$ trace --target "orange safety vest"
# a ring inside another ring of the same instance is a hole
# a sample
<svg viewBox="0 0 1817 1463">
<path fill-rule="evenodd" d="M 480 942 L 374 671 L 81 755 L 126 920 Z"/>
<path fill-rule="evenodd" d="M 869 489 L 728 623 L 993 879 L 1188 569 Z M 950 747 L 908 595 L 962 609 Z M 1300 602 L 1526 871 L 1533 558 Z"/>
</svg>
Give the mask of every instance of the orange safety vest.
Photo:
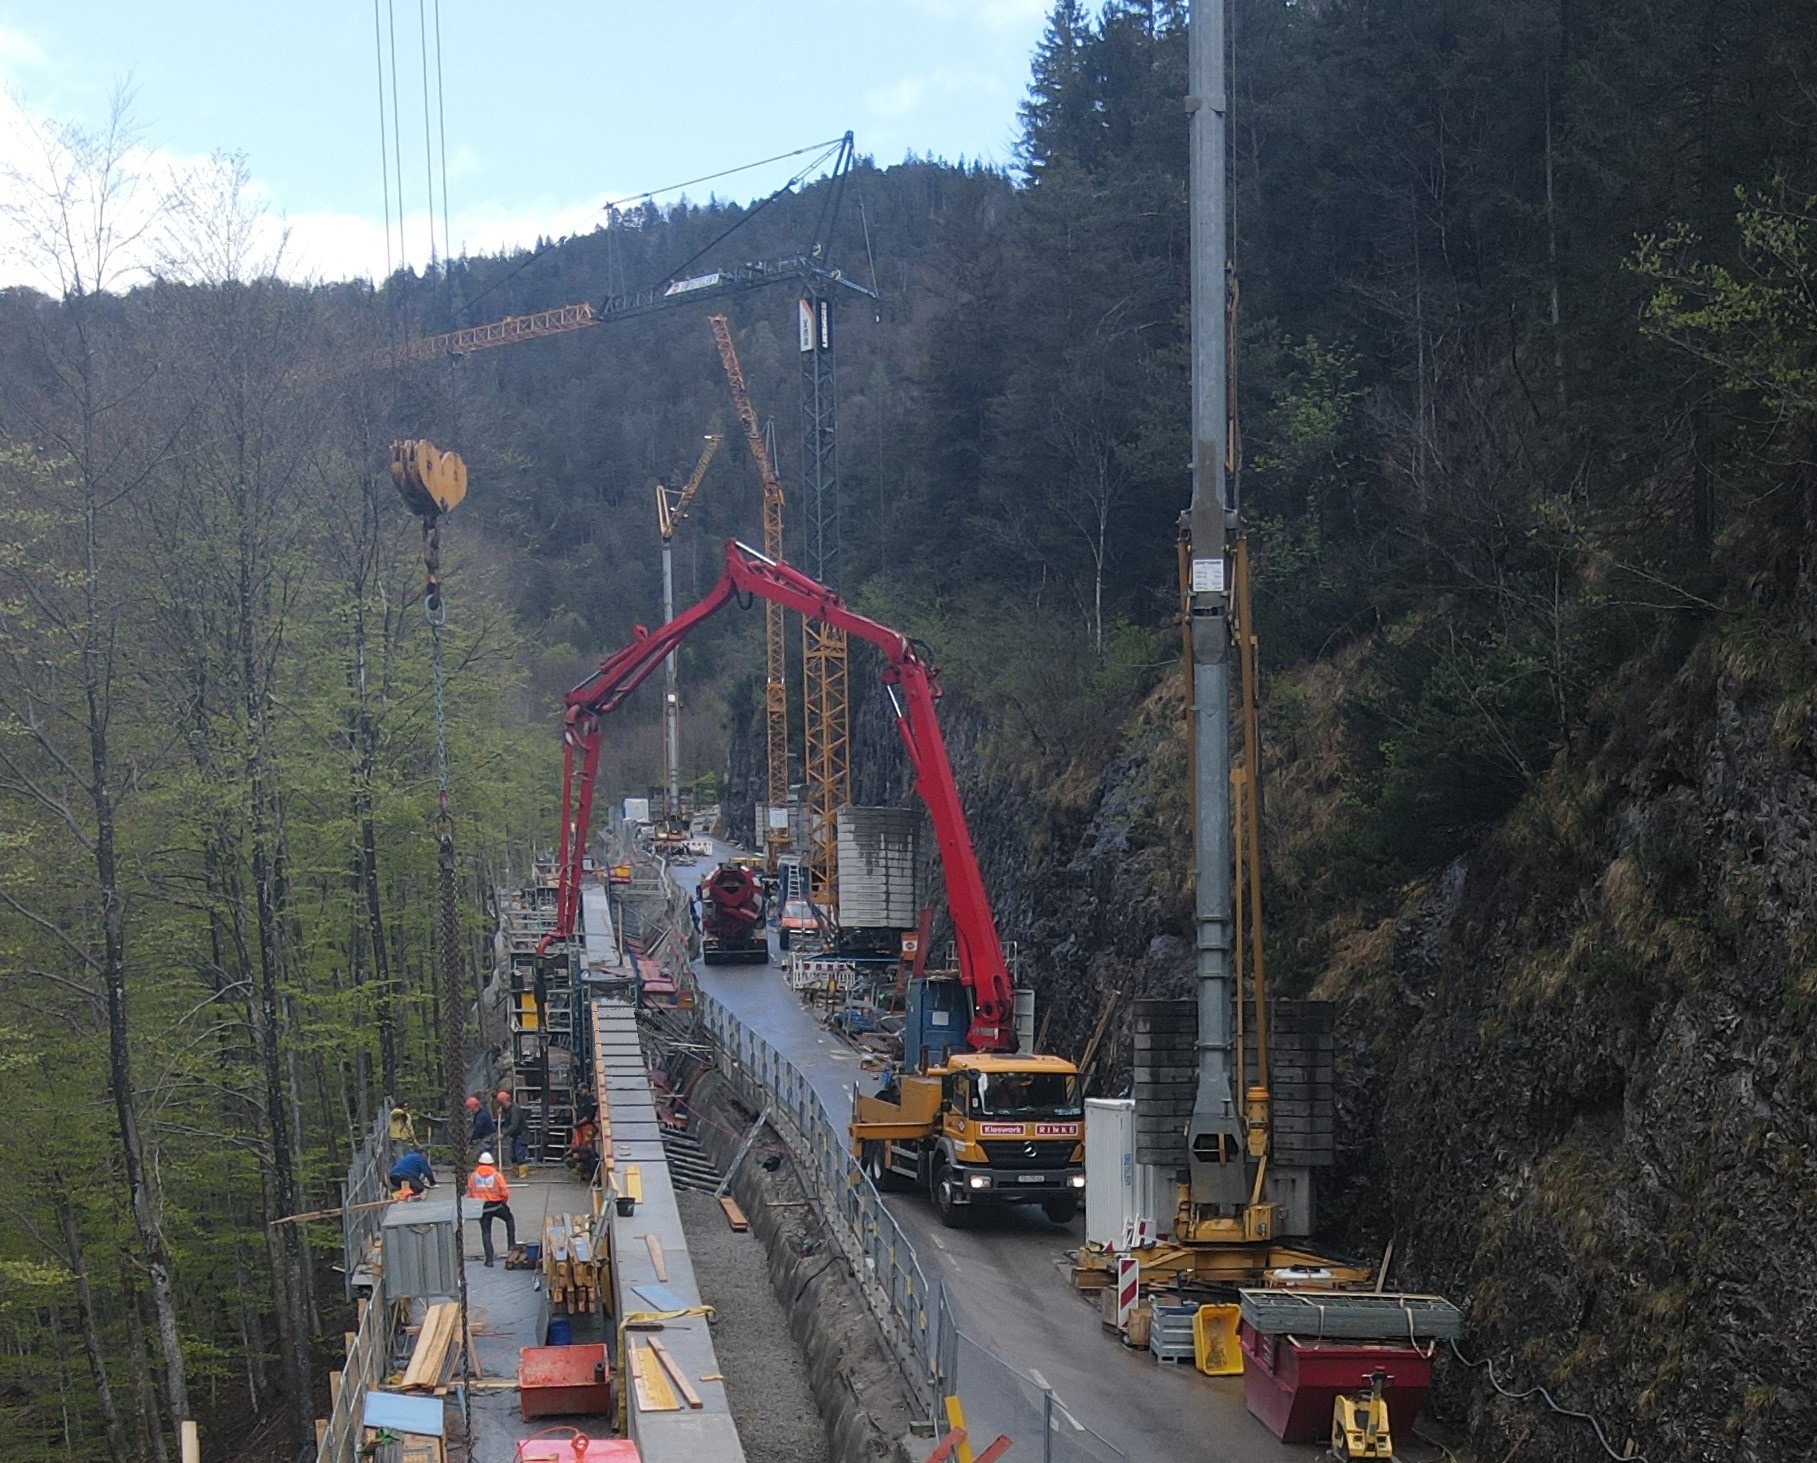
<svg viewBox="0 0 1817 1463">
<path fill-rule="evenodd" d="M 502 1174 L 493 1166 L 483 1166 L 476 1169 L 470 1177 L 467 1192 L 467 1198 L 502 1205 L 508 1201 L 509 1193 L 507 1182 Z"/>
</svg>

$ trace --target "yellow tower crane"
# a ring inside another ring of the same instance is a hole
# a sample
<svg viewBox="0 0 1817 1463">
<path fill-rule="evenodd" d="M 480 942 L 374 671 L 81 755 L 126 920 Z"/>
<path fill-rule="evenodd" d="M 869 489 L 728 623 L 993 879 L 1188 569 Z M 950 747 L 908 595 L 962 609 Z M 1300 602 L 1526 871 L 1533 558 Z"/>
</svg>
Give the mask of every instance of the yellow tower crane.
<svg viewBox="0 0 1817 1463">
<path fill-rule="evenodd" d="M 765 709 L 766 713 L 767 806 L 758 823 L 770 872 L 774 872 L 778 856 L 790 845 L 787 812 L 789 799 L 787 703 L 783 612 L 780 605 L 766 599 L 764 606 L 766 657 Z M 708 317 L 738 419 L 761 482 L 764 553 L 773 560 L 782 560 L 783 489 L 772 463 L 735 348 L 727 317 L 716 314 Z"/>
<path fill-rule="evenodd" d="M 708 434 L 691 475 L 671 501 L 671 489 L 659 481 L 656 485 L 657 520 L 662 547 L 664 622 L 674 618 L 672 547 L 673 532 L 684 521 L 722 439 L 718 434 Z M 675 654 L 665 659 L 664 748 L 667 802 L 664 831 L 673 838 L 685 835 L 687 829 L 680 816 L 679 703 Z"/>
</svg>

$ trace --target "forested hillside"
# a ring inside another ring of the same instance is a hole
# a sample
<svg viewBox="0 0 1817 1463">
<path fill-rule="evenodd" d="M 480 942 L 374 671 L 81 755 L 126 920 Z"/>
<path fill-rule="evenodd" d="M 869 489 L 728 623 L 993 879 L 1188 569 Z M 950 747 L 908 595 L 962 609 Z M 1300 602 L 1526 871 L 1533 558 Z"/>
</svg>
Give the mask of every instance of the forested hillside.
<svg viewBox="0 0 1817 1463">
<path fill-rule="evenodd" d="M 1233 156 L 1242 498 L 1265 654 L 1269 949 L 1279 984 L 1343 1001 L 1345 1166 L 1331 1195 L 1338 1238 L 1399 1244 L 1399 1278 L 1453 1292 L 1503 1377 L 1587 1404 L 1654 1457 L 1784 1458 L 1815 1419 L 1790 1357 L 1811 1341 L 1809 1198 L 1817 595 L 1809 559 L 1817 398 L 1817 32 L 1796 0 L 1235 1 Z M 223 164 L 157 208 L 155 277 L 121 273 L 125 227 L 104 210 L 132 163 L 123 139 L 69 137 L 55 157 L 62 193 L 11 194 L 67 288 L 0 295 L 0 950 L 0 1061 L 14 1089 L 0 1222 L 0 1456 L 163 1457 L 169 1418 L 195 1412 L 220 1451 L 257 1416 L 307 1426 L 308 1346 L 334 1334 L 337 1286 L 266 1221 L 329 1199 L 353 1138 L 387 1089 L 434 1104 L 441 971 L 431 952 L 435 723 L 417 532 L 382 473 L 393 436 L 424 435 L 467 456 L 474 487 L 448 526 L 447 731 L 465 913 L 482 973 L 483 887 L 551 829 L 559 690 L 660 607 L 652 481 L 679 477 L 731 410 L 699 307 L 415 368 L 372 365 L 397 339 L 608 294 L 800 247 L 822 214 L 824 184 L 762 206 L 683 203 L 530 252 L 367 285 L 285 286 L 248 247 L 242 179 Z M 1188 500 L 1184 8 L 1060 3 L 1032 67 L 1019 162 L 1009 175 L 929 160 L 855 170 L 828 260 L 880 294 L 838 317 L 843 590 L 934 646 L 1001 918 L 1054 1009 L 1056 1043 L 1080 1040 L 1104 998 L 1184 990 L 1190 857 L 1173 615 L 1175 518 Z M 682 654 L 688 774 L 740 757 L 759 678 L 757 617 L 730 612 Z M 793 299 L 781 289 L 729 302 L 741 354 L 793 495 L 801 457 Z M 1602 1457 L 1594 1438 L 1457 1370 L 1446 1402 L 1491 1456 Z M 757 538 L 758 485 L 734 435 L 676 544 L 681 599 L 708 586 L 723 537 Z M 638 791 L 658 770 L 652 699 L 613 734 L 606 792 Z M 860 789 L 888 790 L 884 738 Z"/>
</svg>

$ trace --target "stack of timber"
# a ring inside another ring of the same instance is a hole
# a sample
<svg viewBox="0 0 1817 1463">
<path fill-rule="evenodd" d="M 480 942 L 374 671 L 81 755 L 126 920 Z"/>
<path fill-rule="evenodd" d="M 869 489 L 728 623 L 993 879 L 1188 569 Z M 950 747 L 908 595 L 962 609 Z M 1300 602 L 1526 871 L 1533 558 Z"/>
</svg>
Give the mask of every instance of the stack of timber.
<svg viewBox="0 0 1817 1463">
<path fill-rule="evenodd" d="M 601 1261 L 593 1235 L 593 1216 L 557 1214 L 545 1222 L 543 1250 L 543 1272 L 551 1305 L 574 1315 L 591 1314 L 600 1309 Z"/>
<path fill-rule="evenodd" d="M 445 1395 L 451 1380 L 458 1370 L 462 1348 L 457 1344 L 460 1327 L 459 1304 L 455 1301 L 443 1301 L 430 1306 L 418 1331 L 416 1342 L 405 1370 L 392 1389 L 410 1393 Z M 473 1353 L 469 1336 L 468 1353 Z"/>
</svg>

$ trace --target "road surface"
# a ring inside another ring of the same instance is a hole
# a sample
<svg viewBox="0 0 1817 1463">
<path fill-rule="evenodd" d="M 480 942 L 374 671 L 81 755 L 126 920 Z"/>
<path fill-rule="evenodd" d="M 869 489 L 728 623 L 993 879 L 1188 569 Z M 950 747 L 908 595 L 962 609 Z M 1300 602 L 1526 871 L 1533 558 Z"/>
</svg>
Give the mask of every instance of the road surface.
<svg viewBox="0 0 1817 1463">
<path fill-rule="evenodd" d="M 930 1284 L 943 1281 L 961 1331 L 1020 1371 L 1050 1385 L 1061 1408 L 1124 1453 L 1131 1463 L 1192 1460 L 1196 1463 L 1274 1463 L 1317 1457 L 1319 1450 L 1281 1445 L 1244 1408 L 1241 1378 L 1209 1379 L 1188 1368 L 1164 1366 L 1119 1344 L 1099 1323 L 1096 1298 L 1077 1293 L 1060 1267 L 1063 1253 L 1082 1242 L 1083 1221 L 1054 1226 L 1035 1209 L 1013 1209 L 983 1216 L 966 1229 L 945 1229 L 923 1196 L 891 1194 L 887 1201 L 914 1245 Z M 825 1031 L 788 988 L 773 945 L 771 966 L 695 966 L 700 985 L 788 1058 L 812 1084 L 837 1122 L 849 1116 L 854 1082 L 874 1083 L 860 1069 L 857 1056 L 843 1041 Z M 693 882 L 687 867 L 675 871 L 685 887 Z M 702 860 L 696 878 L 711 866 Z"/>
</svg>

